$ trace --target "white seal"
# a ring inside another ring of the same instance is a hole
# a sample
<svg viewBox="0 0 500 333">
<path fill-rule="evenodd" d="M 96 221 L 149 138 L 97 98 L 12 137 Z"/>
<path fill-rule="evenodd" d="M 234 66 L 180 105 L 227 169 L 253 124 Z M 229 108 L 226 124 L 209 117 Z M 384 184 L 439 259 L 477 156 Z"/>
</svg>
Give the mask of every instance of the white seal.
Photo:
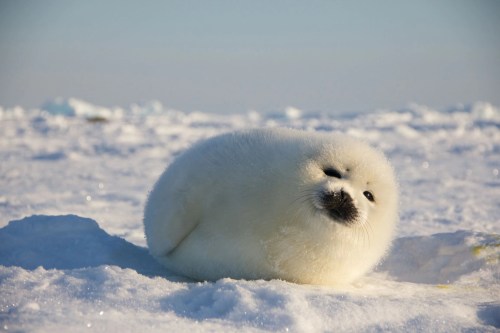
<svg viewBox="0 0 500 333">
<path fill-rule="evenodd" d="M 380 260 L 389 248 L 397 220 L 398 192 L 393 170 L 383 154 L 364 143 L 340 134 L 306 132 L 286 129 L 261 129 L 224 134 L 199 143 L 178 157 L 164 172 L 149 195 L 144 214 L 145 231 L 150 252 L 163 264 L 174 271 L 198 280 L 214 280 L 226 277 L 248 279 L 282 279 L 298 283 L 321 284 L 340 284 L 349 282 L 365 273 Z"/>
</svg>

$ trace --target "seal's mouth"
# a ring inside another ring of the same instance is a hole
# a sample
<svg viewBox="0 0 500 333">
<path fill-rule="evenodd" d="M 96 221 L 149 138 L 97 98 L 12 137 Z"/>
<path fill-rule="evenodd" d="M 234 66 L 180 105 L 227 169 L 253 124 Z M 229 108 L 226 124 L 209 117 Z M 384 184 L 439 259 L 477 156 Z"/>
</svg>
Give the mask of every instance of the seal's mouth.
<svg viewBox="0 0 500 333">
<path fill-rule="evenodd" d="M 316 205 L 319 209 L 323 211 L 334 221 L 341 224 L 350 225 L 354 224 L 357 220 L 359 213 L 350 194 L 346 192 L 342 189 L 338 191 L 322 191 L 318 196 Z"/>
</svg>

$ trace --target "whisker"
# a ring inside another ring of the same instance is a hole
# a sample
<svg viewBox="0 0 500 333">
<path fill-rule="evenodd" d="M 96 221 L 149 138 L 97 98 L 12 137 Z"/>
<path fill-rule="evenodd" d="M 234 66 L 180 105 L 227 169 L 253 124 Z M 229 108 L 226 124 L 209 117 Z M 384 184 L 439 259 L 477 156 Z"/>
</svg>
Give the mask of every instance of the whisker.
<svg viewBox="0 0 500 333">
<path fill-rule="evenodd" d="M 301 194 L 293 200 L 288 204 L 288 208 L 294 205 L 298 202 L 302 205 L 304 203 L 310 200 L 313 200 L 315 191 L 312 189 L 307 189 L 309 190 L 305 190 L 298 192 Z"/>
</svg>

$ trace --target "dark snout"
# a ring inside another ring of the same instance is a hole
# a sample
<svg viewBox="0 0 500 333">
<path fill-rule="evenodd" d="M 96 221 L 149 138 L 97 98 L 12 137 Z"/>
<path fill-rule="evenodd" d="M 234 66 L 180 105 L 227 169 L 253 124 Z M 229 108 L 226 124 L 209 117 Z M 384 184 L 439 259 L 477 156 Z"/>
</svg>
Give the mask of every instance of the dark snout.
<svg viewBox="0 0 500 333">
<path fill-rule="evenodd" d="M 331 192 L 324 192 L 321 197 L 323 208 L 327 211 L 329 216 L 334 220 L 340 223 L 347 224 L 354 223 L 357 217 L 358 212 L 355 206 L 352 198 L 350 194 L 341 189 L 342 190 Z"/>
</svg>

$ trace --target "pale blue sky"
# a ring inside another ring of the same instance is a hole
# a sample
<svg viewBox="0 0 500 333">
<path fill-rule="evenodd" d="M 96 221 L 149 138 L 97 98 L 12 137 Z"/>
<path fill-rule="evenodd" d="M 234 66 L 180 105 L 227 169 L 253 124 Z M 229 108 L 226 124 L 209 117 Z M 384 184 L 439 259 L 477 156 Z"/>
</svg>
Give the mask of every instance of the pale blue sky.
<svg viewBox="0 0 500 333">
<path fill-rule="evenodd" d="M 291 105 L 307 110 L 333 112 L 368 111 L 380 108 L 398 108 L 414 102 L 440 108 L 456 104 L 484 100 L 500 106 L 500 1 L 435 0 L 431 1 L 171 1 L 94 1 L 51 0 L 37 1 L 0 0 L 0 105 L 34 107 L 53 97 L 79 97 L 94 103 L 109 106 L 158 99 L 167 106 L 187 111 L 198 110 L 213 112 L 275 111 Z"/>
</svg>

